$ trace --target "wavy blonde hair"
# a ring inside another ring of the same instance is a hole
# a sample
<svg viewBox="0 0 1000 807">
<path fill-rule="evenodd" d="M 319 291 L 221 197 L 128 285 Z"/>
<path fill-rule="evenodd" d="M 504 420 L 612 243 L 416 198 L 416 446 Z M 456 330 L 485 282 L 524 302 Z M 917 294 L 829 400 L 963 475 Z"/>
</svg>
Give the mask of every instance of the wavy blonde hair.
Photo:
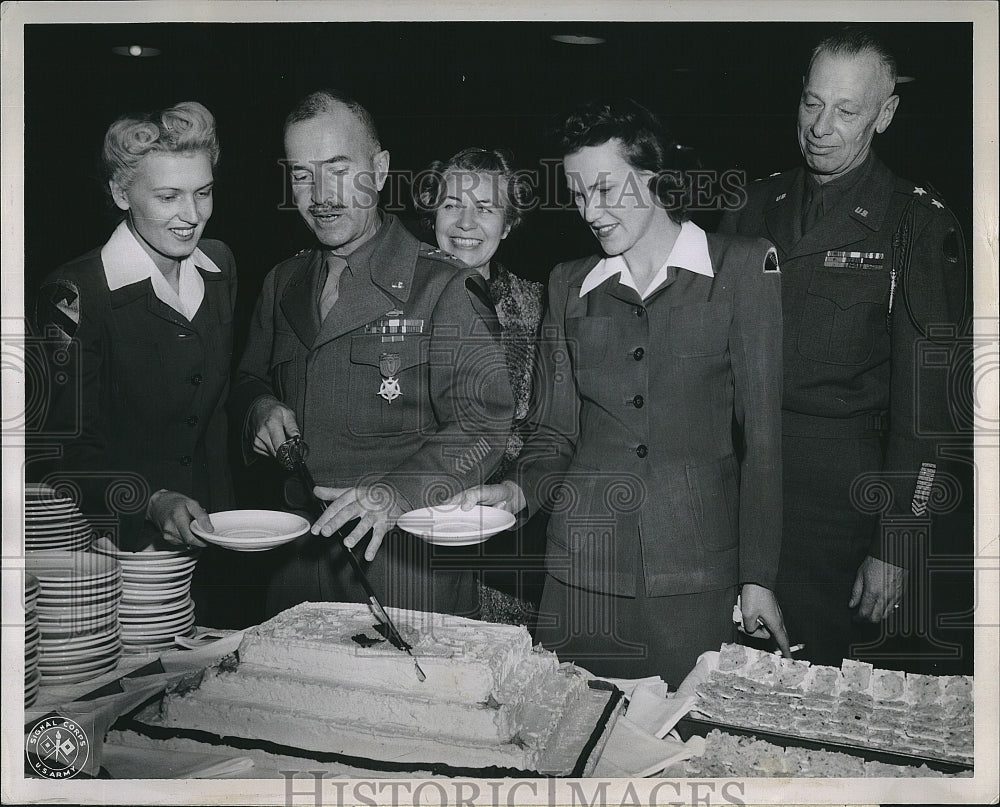
<svg viewBox="0 0 1000 807">
<path fill-rule="evenodd" d="M 134 180 L 139 164 L 144 157 L 153 152 L 167 152 L 176 153 L 204 151 L 209 155 L 213 171 L 218 162 L 220 151 L 214 116 L 199 102 L 188 101 L 179 103 L 169 108 L 140 116 L 126 115 L 113 122 L 105 134 L 102 157 L 106 178 L 127 189 Z"/>
</svg>

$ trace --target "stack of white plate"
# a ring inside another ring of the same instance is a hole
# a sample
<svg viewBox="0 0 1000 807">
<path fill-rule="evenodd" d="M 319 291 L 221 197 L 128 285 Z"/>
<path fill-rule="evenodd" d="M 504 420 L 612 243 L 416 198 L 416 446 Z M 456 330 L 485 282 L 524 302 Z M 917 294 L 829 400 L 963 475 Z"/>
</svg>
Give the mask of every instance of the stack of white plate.
<svg viewBox="0 0 1000 807">
<path fill-rule="evenodd" d="M 196 634 L 194 607 L 190 594 L 191 579 L 198 557 L 198 550 L 145 550 L 138 552 L 120 552 L 103 539 L 94 548 L 115 559 L 122 567 L 123 589 L 119 612 L 125 652 L 143 653 L 172 647 L 175 636 L 191 637 Z"/>
<path fill-rule="evenodd" d="M 35 702 L 40 684 L 40 672 L 38 667 L 39 655 L 40 634 L 36 609 L 38 596 L 40 590 L 38 578 L 26 573 L 25 578 L 24 605 L 25 617 L 25 632 L 24 643 L 25 665 L 24 702 L 25 707 L 31 706 Z"/>
<path fill-rule="evenodd" d="M 28 484 L 25 488 L 25 547 L 28 551 L 59 550 L 70 551 L 89 548 L 92 538 L 92 528 L 71 499 L 57 495 L 53 489 L 44 485 Z"/>
<path fill-rule="evenodd" d="M 36 608 L 40 638 L 38 665 L 42 685 L 78 684 L 116 668 L 122 649 L 118 616 L 118 606 L 122 589 L 121 569 L 115 560 L 96 553 L 52 551 L 28 554 L 25 561 L 27 570 L 40 581 Z"/>
</svg>

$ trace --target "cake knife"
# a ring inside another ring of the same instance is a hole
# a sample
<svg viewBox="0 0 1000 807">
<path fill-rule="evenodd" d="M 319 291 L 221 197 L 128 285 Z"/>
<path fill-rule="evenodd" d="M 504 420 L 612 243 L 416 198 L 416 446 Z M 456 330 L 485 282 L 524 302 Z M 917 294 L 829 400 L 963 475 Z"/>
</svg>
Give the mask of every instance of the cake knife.
<svg viewBox="0 0 1000 807">
<path fill-rule="evenodd" d="M 276 457 L 284 469 L 296 472 L 306 492 L 314 519 L 319 518 L 326 509 L 325 503 L 314 494 L 315 482 L 305 462 L 305 457 L 308 453 L 308 445 L 297 435 L 279 446 Z M 351 548 L 342 545 L 349 561 L 368 597 L 369 603 L 376 617 L 385 626 L 390 643 L 407 653 L 413 659 L 416 675 L 419 681 L 425 682 L 426 676 L 412 652 L 412 646 L 404 639 L 378 598 L 376 593 L 366 573 Z"/>
</svg>

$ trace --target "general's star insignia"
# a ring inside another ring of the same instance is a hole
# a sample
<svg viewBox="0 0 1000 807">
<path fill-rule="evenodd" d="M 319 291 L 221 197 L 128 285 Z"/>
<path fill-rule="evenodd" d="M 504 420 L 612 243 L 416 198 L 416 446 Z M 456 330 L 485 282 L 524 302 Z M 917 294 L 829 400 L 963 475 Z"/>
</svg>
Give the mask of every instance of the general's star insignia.
<svg viewBox="0 0 1000 807">
<path fill-rule="evenodd" d="M 940 209 L 944 209 L 944 205 L 936 199 L 932 199 L 931 202 L 932 205 Z"/>
<path fill-rule="evenodd" d="M 775 202 L 783 200 L 787 195 L 787 193 L 782 193 L 776 197 L 775 198 Z"/>
<path fill-rule="evenodd" d="M 919 196 L 925 195 L 928 192 L 923 188 L 918 186 L 914 186 L 913 193 Z"/>
</svg>

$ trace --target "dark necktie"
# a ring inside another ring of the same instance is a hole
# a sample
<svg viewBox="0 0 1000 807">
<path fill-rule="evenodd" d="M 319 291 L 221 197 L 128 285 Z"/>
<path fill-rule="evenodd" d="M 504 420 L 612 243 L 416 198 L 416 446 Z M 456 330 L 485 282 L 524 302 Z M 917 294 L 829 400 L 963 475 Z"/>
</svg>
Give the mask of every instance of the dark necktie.
<svg viewBox="0 0 1000 807">
<path fill-rule="evenodd" d="M 802 231 L 803 235 L 809 232 L 817 223 L 822 216 L 824 211 L 822 186 L 816 185 L 811 187 L 804 207 L 802 219 Z"/>
<path fill-rule="evenodd" d="M 318 303 L 319 308 L 320 322 L 324 320 L 339 297 L 339 283 L 343 272 L 347 265 L 347 260 L 328 252 L 325 262 L 326 279 L 321 292 Z"/>
</svg>

